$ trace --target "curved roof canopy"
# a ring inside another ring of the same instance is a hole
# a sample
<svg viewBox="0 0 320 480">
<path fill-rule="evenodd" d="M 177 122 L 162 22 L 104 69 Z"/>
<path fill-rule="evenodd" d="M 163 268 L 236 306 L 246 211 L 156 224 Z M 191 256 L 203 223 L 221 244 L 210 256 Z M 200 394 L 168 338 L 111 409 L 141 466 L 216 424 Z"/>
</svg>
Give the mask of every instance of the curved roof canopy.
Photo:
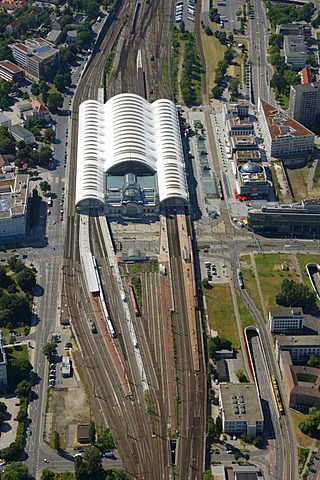
<svg viewBox="0 0 320 480">
<path fill-rule="evenodd" d="M 121 94 L 113 97 L 104 104 L 94 100 L 87 100 L 80 105 L 79 114 L 78 147 L 76 206 L 85 200 L 93 200 L 99 203 L 104 203 L 105 185 L 104 180 L 105 172 L 111 172 L 114 168 L 118 173 L 123 165 L 123 174 L 130 170 L 130 162 L 135 171 L 147 169 L 158 173 L 159 197 L 160 202 L 176 198 L 188 201 L 188 195 L 178 116 L 174 103 L 167 99 L 158 100 L 151 104 L 143 98 L 134 94 Z"/>
</svg>

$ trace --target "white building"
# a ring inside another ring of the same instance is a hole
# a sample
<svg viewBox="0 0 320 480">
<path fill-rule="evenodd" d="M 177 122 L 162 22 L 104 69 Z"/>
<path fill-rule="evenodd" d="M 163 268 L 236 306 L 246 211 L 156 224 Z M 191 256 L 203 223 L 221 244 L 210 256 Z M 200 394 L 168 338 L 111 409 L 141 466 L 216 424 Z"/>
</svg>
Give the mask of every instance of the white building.
<svg viewBox="0 0 320 480">
<path fill-rule="evenodd" d="M 267 151 L 270 156 L 279 158 L 286 157 L 303 156 L 314 150 L 314 141 L 315 137 L 314 133 L 290 117 L 280 109 L 278 109 L 267 102 L 259 98 L 258 108 Z"/>
<path fill-rule="evenodd" d="M 13 56 L 17 64 L 33 76 L 39 79 L 43 76 L 45 65 L 55 70 L 59 67 L 60 62 L 59 55 L 59 50 L 53 47 L 53 44 L 42 38 L 28 39 L 23 43 L 16 43 L 11 45 Z"/>
<path fill-rule="evenodd" d="M 283 350 L 289 351 L 291 353 L 291 357 L 294 364 L 305 361 L 308 356 L 312 354 L 320 356 L 320 337 L 317 335 L 293 336 L 291 335 L 289 336 L 279 336 L 276 341 L 275 352 L 278 363 L 280 359 L 280 352 Z"/>
<path fill-rule="evenodd" d="M 219 397 L 219 401 L 221 409 L 223 431 L 230 434 L 240 434 L 244 432 L 253 438 L 257 436 L 257 434 L 262 433 L 264 428 L 264 419 L 259 396 L 256 385 L 253 383 L 241 383 L 237 384 L 229 383 L 220 383 Z"/>
<path fill-rule="evenodd" d="M 2 331 L 0 331 L 0 388 L 1 388 L 7 385 L 8 381 L 7 380 L 7 362 L 5 353 L 3 348 L 2 337 Z"/>
<path fill-rule="evenodd" d="M 302 329 L 304 325 L 304 318 L 303 311 L 301 307 L 276 307 L 274 308 L 270 308 L 269 313 L 269 328 L 272 333 L 286 333 L 291 331 L 298 330 Z"/>
<path fill-rule="evenodd" d="M 27 208 L 28 198 L 29 175 L 17 175 L 14 173 L 4 173 L 0 175 L 0 240 L 14 240 L 24 238 L 26 233 Z"/>
<path fill-rule="evenodd" d="M 159 197 L 160 204 L 184 205 L 188 200 L 188 193 L 178 114 L 174 103 L 166 99 L 158 100 L 151 104 L 143 98 L 134 94 L 121 94 L 113 97 L 104 104 L 94 100 L 82 102 L 79 111 L 78 151 L 76 201 L 78 211 L 81 207 L 100 206 L 104 208 L 108 201 L 107 176 L 123 176 L 132 173 L 132 188 L 119 188 L 119 212 L 125 205 L 128 212 L 128 203 L 133 216 L 138 213 L 143 216 L 153 212 L 147 212 L 147 207 L 144 203 L 145 196 L 141 194 L 141 186 L 137 185 L 137 176 L 152 175 L 158 177 L 152 188 L 156 187 L 158 191 L 154 193 L 154 205 Z"/>
</svg>

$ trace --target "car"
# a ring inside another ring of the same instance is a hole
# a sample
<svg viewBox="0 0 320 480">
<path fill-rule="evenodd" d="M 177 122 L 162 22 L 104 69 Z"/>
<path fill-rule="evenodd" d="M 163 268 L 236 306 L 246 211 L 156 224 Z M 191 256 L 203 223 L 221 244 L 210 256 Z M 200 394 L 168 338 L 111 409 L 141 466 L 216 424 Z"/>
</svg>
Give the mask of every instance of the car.
<svg viewBox="0 0 320 480">
<path fill-rule="evenodd" d="M 114 456 L 113 452 L 109 451 L 105 452 L 104 452 L 102 456 L 105 458 L 113 458 Z"/>
<path fill-rule="evenodd" d="M 32 431 L 30 430 L 28 430 L 27 433 L 28 436 L 31 436 L 32 435 Z"/>
<path fill-rule="evenodd" d="M 56 368 L 56 367 L 55 363 L 51 363 L 50 366 L 50 368 Z"/>
<path fill-rule="evenodd" d="M 77 453 L 72 457 L 75 459 L 83 456 L 82 453 Z"/>
<path fill-rule="evenodd" d="M 232 454 L 233 452 L 234 451 L 230 449 L 225 452 L 228 454 Z"/>
<path fill-rule="evenodd" d="M 53 220 L 53 225 L 56 225 L 56 220 Z"/>
<path fill-rule="evenodd" d="M 72 348 L 72 343 L 70 342 L 66 342 L 65 347 L 66 348 Z"/>
<path fill-rule="evenodd" d="M 50 463 L 48 459 L 44 458 L 43 462 L 44 461 L 46 463 Z"/>
<path fill-rule="evenodd" d="M 220 454 L 220 450 L 219 449 L 215 449 L 214 452 L 216 454 Z"/>
<path fill-rule="evenodd" d="M 6 260 L 7 259 L 3 258 L 2 257 L 1 262 L 6 262 Z"/>
</svg>

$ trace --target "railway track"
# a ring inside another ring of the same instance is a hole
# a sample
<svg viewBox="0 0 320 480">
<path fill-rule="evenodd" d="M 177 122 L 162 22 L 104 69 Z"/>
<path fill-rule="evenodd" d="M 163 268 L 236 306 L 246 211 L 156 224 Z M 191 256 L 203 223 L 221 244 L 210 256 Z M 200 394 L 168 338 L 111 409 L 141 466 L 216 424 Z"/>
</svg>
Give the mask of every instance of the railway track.
<svg viewBox="0 0 320 480">
<path fill-rule="evenodd" d="M 130 338 L 121 318 L 119 302 L 113 294 L 117 286 L 107 261 L 107 255 L 102 241 L 100 247 L 95 240 L 102 236 L 97 219 L 90 219 L 91 249 L 103 265 L 101 272 L 112 320 L 118 335 L 116 342 L 132 391 L 132 399 L 124 397 L 116 370 L 112 364 L 112 357 L 106 350 L 103 338 L 98 336 L 94 339 L 87 323 L 82 317 L 81 298 L 74 294 L 84 285 L 79 262 L 79 219 L 75 212 L 75 199 L 79 106 L 86 99 L 98 99 L 99 89 L 103 88 L 103 73 L 105 62 L 120 34 L 124 34 L 129 26 L 125 25 L 126 15 L 133 11 L 134 5 L 131 0 L 120 1 L 117 17 L 95 50 L 90 64 L 82 76 L 75 95 L 72 107 L 70 134 L 70 159 L 68 167 L 69 180 L 66 191 L 67 202 L 65 230 L 66 234 L 64 272 L 64 290 L 68 298 L 71 320 L 77 332 L 84 361 L 83 366 L 87 381 L 93 392 L 92 403 L 95 417 L 100 424 L 107 423 L 112 430 L 121 457 L 130 479 L 169 480 L 171 474 L 169 466 L 168 429 L 170 425 L 166 387 L 167 366 L 163 360 L 164 343 L 160 319 L 158 319 L 158 331 L 154 337 L 161 345 L 161 364 L 154 369 L 151 349 L 145 359 L 150 385 L 150 404 L 154 410 L 155 421 L 150 418 L 145 392 L 142 387 Z M 141 32 L 128 42 L 124 42 L 120 55 L 120 60 L 110 92 L 114 94 L 124 91 L 134 91 L 137 87 L 136 60 L 137 50 L 141 49 L 143 62 L 146 66 L 147 83 L 154 92 L 151 98 L 172 97 L 162 82 L 163 69 L 166 59 L 170 58 L 171 9 L 174 3 L 163 0 L 153 1 L 148 5 L 144 2 L 137 18 L 136 32 Z M 198 417 L 192 414 L 194 400 L 196 396 L 195 409 L 199 412 L 197 396 L 194 389 L 201 386 L 183 363 L 192 364 L 192 355 L 187 339 L 185 327 L 181 326 L 181 335 L 177 344 L 180 360 L 181 380 L 180 385 L 181 391 L 179 453 L 177 461 L 177 478 L 201 479 L 202 473 L 202 451 L 203 429 L 195 424 Z M 197 468 L 191 469 L 189 465 L 190 454 L 196 460 Z M 147 328 L 139 325 L 138 330 L 144 335 L 147 343 Z M 179 292 L 181 297 L 179 304 L 183 306 L 183 292 Z M 155 55 L 155 61 L 151 63 L 150 54 Z"/>
</svg>

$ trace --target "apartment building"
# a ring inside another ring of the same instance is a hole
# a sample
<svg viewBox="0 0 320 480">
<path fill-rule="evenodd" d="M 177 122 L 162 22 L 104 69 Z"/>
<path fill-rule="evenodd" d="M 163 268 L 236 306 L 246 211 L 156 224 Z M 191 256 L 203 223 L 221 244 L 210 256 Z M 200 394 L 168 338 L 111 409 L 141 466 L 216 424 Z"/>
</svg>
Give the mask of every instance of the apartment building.
<svg viewBox="0 0 320 480">
<path fill-rule="evenodd" d="M 277 158 L 300 156 L 305 155 L 313 151 L 315 135 L 308 129 L 279 109 L 278 109 L 259 97 L 258 108 L 267 151 L 270 156 Z"/>
<path fill-rule="evenodd" d="M 289 110 L 290 116 L 303 125 L 308 128 L 314 128 L 315 126 L 317 117 L 320 113 L 320 82 L 315 83 L 307 83 L 290 86 L 290 91 Z"/>
<path fill-rule="evenodd" d="M 28 145 L 32 144 L 36 141 L 35 140 L 33 133 L 28 130 L 20 125 L 19 124 L 15 124 L 10 127 L 9 131 L 13 137 L 16 141 L 23 141 Z"/>
</svg>

